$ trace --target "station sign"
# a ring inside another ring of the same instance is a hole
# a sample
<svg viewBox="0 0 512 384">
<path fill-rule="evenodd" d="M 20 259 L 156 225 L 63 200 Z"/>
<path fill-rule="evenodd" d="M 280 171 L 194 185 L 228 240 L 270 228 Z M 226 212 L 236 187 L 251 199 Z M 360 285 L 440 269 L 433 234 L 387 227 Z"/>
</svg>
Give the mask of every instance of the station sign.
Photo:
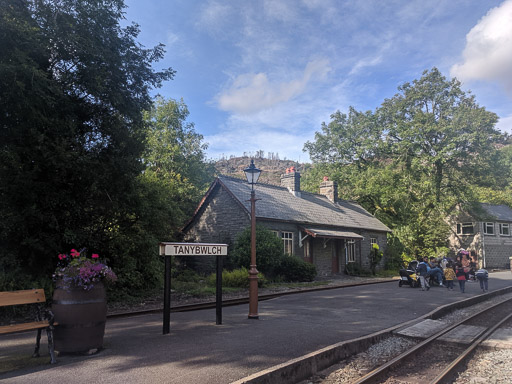
<svg viewBox="0 0 512 384">
<path fill-rule="evenodd" d="M 227 244 L 196 243 L 181 243 L 165 242 L 160 244 L 160 256 L 223 256 L 227 255 Z"/>
</svg>

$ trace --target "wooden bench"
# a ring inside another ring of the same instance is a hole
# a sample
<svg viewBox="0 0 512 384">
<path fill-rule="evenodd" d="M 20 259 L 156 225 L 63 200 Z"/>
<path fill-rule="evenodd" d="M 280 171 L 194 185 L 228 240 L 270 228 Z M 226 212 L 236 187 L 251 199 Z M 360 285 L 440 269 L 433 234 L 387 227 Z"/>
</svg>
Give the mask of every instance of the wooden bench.
<svg viewBox="0 0 512 384">
<path fill-rule="evenodd" d="M 0 326 L 0 335 L 9 334 L 33 330 L 37 330 L 36 343 L 35 349 L 32 357 L 39 357 L 40 340 L 42 330 L 46 329 L 48 341 L 48 349 L 51 357 L 50 361 L 51 365 L 56 363 L 53 340 L 53 332 L 55 323 L 53 313 L 45 307 L 46 298 L 43 289 L 34 289 L 30 290 L 25 290 L 0 292 L 0 307 L 14 306 L 28 304 L 36 304 L 36 312 L 34 318 L 35 321 L 23 323 L 16 323 L 16 324 Z"/>
</svg>

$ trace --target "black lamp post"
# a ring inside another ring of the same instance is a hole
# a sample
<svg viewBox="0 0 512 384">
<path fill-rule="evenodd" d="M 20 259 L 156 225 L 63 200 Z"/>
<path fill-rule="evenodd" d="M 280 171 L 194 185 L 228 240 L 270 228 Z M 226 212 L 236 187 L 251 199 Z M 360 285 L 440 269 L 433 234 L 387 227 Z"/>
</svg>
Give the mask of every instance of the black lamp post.
<svg viewBox="0 0 512 384">
<path fill-rule="evenodd" d="M 253 158 L 251 159 L 251 163 L 249 167 L 243 170 L 246 176 L 249 184 L 251 184 L 251 197 L 249 201 L 251 202 L 251 261 L 249 273 L 249 312 L 248 319 L 258 319 L 258 272 L 256 268 L 256 228 L 255 205 L 256 199 L 255 197 L 254 184 L 256 184 L 261 173 L 261 170 L 255 167 Z"/>
</svg>

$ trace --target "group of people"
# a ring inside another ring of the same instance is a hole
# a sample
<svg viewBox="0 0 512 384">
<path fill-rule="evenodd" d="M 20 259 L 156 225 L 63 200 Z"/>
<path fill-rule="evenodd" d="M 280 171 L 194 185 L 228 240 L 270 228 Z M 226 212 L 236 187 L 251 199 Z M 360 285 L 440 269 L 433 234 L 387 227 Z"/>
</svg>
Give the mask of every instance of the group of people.
<svg viewBox="0 0 512 384">
<path fill-rule="evenodd" d="M 455 280 L 458 281 L 460 290 L 463 294 L 465 291 L 465 283 L 472 275 L 479 281 L 482 292 L 488 292 L 488 271 L 483 268 L 476 270 L 477 266 L 476 260 L 471 259 L 468 252 L 464 250 L 459 250 L 455 261 L 446 257 L 442 259 L 438 260 L 434 257 L 420 259 L 417 268 L 416 273 L 420 281 L 421 287 L 423 291 L 430 289 L 430 282 L 437 281 L 440 287 L 445 287 L 449 290 L 453 290 Z"/>
</svg>

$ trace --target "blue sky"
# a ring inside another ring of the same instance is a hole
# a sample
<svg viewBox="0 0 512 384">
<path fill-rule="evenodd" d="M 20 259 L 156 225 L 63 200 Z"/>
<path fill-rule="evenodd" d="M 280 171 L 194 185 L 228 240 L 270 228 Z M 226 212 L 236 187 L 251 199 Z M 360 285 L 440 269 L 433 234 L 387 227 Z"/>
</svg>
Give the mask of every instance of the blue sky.
<svg viewBox="0 0 512 384">
<path fill-rule="evenodd" d="M 126 0 L 126 20 L 139 23 L 141 30 L 138 41 L 148 48 L 162 42 L 166 47 L 166 56 L 154 68 L 171 67 L 177 71 L 175 78 L 154 92 L 168 98 L 183 99 L 190 111 L 189 119 L 208 144 L 207 157 L 215 160 L 221 157 L 259 151 L 279 153 L 279 157 L 304 162 L 309 161 L 308 154 L 302 151 L 305 141 L 313 140 L 314 135 L 336 110 L 347 112 L 350 105 L 359 110 L 375 110 L 384 100 L 396 94 L 398 85 L 420 78 L 423 71 L 436 66 L 447 78 L 455 77 L 462 81 L 464 90 L 471 90 L 479 104 L 501 117 L 497 127 L 509 134 L 512 130 L 512 1 L 476 0 L 261 0 L 204 1 L 194 0 Z"/>
</svg>

